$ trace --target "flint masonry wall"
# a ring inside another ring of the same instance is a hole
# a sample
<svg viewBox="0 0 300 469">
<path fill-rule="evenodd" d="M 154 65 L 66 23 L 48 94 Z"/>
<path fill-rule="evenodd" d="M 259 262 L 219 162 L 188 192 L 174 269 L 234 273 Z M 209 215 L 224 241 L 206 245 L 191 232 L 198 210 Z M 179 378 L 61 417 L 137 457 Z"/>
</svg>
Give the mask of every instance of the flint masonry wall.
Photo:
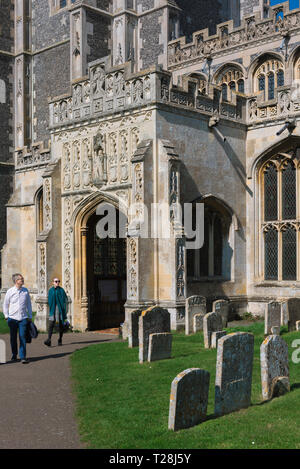
<svg viewBox="0 0 300 469">
<path fill-rule="evenodd" d="M 9 55 L 13 50 L 14 43 L 13 36 L 13 23 L 14 11 L 12 2 L 9 0 L 2 0 L 0 3 L 0 223 L 0 264 L 1 262 L 1 251 L 6 241 L 6 225 L 7 221 L 6 214 L 6 204 L 13 190 L 12 183 L 12 166 L 8 165 L 13 162 L 13 127 L 13 99 L 12 95 L 13 89 L 13 79 L 12 75 L 13 71 L 13 57 Z"/>
<path fill-rule="evenodd" d="M 97 59 L 107 56 L 110 52 L 110 40 L 109 40 L 111 32 L 111 20 L 104 16 L 98 14 L 89 10 L 86 10 L 87 30 L 88 31 L 87 36 L 88 53 L 87 54 L 87 63 L 91 62 Z"/>
</svg>

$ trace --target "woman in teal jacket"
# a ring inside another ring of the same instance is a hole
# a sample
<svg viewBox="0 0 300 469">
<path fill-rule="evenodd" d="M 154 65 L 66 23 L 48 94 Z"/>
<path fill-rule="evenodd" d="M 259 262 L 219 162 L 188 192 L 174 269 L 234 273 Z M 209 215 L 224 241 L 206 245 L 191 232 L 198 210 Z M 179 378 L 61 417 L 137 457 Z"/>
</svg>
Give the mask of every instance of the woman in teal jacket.
<svg viewBox="0 0 300 469">
<path fill-rule="evenodd" d="M 59 334 L 58 345 L 62 345 L 62 339 L 64 328 L 64 324 L 67 320 L 68 298 L 63 288 L 59 286 L 60 280 L 54 277 L 53 284 L 48 293 L 49 317 L 48 339 L 43 343 L 48 346 L 51 346 L 51 337 L 56 324 L 59 328 Z"/>
</svg>

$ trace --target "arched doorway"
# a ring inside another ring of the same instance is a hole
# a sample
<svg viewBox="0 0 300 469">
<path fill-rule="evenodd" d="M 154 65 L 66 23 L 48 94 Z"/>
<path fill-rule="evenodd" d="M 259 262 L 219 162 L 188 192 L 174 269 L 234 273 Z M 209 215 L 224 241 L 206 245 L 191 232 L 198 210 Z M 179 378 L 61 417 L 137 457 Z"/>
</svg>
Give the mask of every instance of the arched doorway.
<svg viewBox="0 0 300 469">
<path fill-rule="evenodd" d="M 97 224 L 101 217 L 95 213 L 89 217 L 87 224 L 87 243 L 86 247 L 87 251 L 87 270 L 86 268 L 87 280 L 88 312 L 88 330 L 95 330 L 118 327 L 125 320 L 125 311 L 124 306 L 127 294 L 126 279 L 126 239 L 120 238 L 117 231 L 117 238 L 99 238 L 96 231 Z M 117 221 L 118 217 L 119 212 L 117 212 Z"/>
</svg>

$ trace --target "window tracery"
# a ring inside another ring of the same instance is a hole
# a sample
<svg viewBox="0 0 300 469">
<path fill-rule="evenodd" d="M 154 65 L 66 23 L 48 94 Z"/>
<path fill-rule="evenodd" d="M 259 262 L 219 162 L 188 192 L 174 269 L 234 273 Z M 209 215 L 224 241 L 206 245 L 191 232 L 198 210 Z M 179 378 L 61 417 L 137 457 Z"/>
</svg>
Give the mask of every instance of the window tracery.
<svg viewBox="0 0 300 469">
<path fill-rule="evenodd" d="M 263 100 L 270 100 L 275 98 L 275 90 L 280 87 L 284 85 L 285 78 L 283 65 L 280 60 L 274 59 L 268 59 L 261 64 L 257 69 L 254 76 L 254 92 L 260 91 L 263 95 Z"/>
<path fill-rule="evenodd" d="M 232 101 L 233 91 L 237 91 L 243 94 L 245 90 L 244 81 L 244 76 L 242 71 L 236 68 L 232 67 L 233 68 L 228 68 L 223 71 L 223 73 L 219 74 L 217 78 L 216 82 L 222 89 L 222 96 L 223 100 Z"/>
<path fill-rule="evenodd" d="M 263 239 L 264 253 L 264 276 L 265 280 L 282 280 L 291 281 L 299 280 L 299 275 L 298 271 L 300 266 L 298 250 L 299 242 L 300 224 L 298 214 L 300 210 L 299 192 L 299 176 L 300 167 L 297 150 L 284 154 L 279 154 L 269 160 L 262 166 L 262 222 L 261 227 Z"/>
</svg>

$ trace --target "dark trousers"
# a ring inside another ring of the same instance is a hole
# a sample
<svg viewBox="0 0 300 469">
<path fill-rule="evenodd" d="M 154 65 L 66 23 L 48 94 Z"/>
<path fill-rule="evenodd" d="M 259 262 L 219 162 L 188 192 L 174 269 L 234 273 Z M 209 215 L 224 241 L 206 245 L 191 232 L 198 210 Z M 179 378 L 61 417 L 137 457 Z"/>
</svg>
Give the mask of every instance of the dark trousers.
<svg viewBox="0 0 300 469">
<path fill-rule="evenodd" d="M 55 325 L 55 320 L 49 320 L 48 335 L 48 340 L 52 340 L 51 339 Z M 61 341 L 63 336 L 63 325 L 62 321 L 59 321 L 59 341 Z"/>
<path fill-rule="evenodd" d="M 12 353 L 13 357 L 17 357 L 18 353 L 17 334 L 19 329 L 19 339 L 20 343 L 19 356 L 21 360 L 26 359 L 26 338 L 27 318 L 20 321 L 10 318 L 8 318 L 8 324 L 10 331 L 10 340 Z"/>
</svg>

